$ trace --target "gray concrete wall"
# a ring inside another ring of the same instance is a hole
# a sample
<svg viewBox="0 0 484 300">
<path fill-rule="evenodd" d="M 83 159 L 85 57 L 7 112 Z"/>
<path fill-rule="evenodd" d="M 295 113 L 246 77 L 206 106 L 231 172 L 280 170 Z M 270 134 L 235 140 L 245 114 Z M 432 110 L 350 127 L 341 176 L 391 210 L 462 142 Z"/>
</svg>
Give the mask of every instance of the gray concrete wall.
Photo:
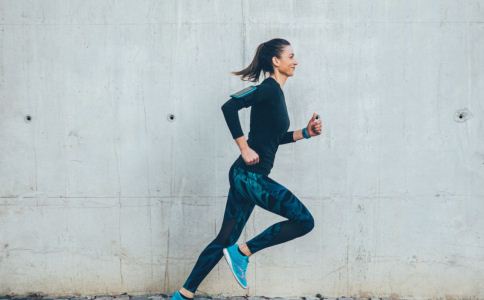
<svg viewBox="0 0 484 300">
<path fill-rule="evenodd" d="M 484 104 L 484 1 L 75 1 L 0 1 L 0 294 L 38 292 L 51 294 L 170 293 L 179 288 L 189 274 L 201 250 L 215 237 L 221 225 L 229 185 L 228 169 L 239 153 L 219 109 L 231 93 L 248 85 L 228 73 L 248 65 L 259 43 L 278 36 L 290 40 L 301 65 L 284 86 L 292 130 L 304 127 L 314 111 L 320 113 L 325 127 L 320 137 L 280 146 L 271 177 L 287 187 L 305 203 L 315 217 L 315 228 L 306 236 L 263 250 L 252 257 L 248 272 L 249 290 L 240 289 L 222 259 L 200 286 L 198 294 L 289 296 L 313 295 L 336 296 L 447 297 L 484 297 Z M 239 241 L 245 241 L 283 218 L 256 207 Z M 240 112 L 244 132 L 248 134 L 249 109 Z M 461 120 L 456 114 L 462 110 L 466 113 Z"/>
</svg>

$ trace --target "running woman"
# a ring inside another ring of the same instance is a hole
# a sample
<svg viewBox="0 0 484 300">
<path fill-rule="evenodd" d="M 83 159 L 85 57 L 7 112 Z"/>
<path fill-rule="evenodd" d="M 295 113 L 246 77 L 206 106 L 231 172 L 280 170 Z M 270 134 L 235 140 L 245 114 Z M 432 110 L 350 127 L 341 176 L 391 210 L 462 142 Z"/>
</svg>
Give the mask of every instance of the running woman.
<svg viewBox="0 0 484 300">
<path fill-rule="evenodd" d="M 245 69 L 231 74 L 241 75 L 241 79 L 257 82 L 261 72 L 271 74 L 256 86 L 251 86 L 234 93 L 221 107 L 226 122 L 232 136 L 240 150 L 240 155 L 231 166 L 228 174 L 230 186 L 221 228 L 215 239 L 209 243 L 201 253 L 192 271 L 182 287 L 173 294 L 172 298 L 178 300 L 191 299 L 202 281 L 219 261 L 224 256 L 236 280 L 242 288 L 247 288 L 246 272 L 250 256 L 263 249 L 297 238 L 310 232 L 314 226 L 314 220 L 311 214 L 301 201 L 288 189 L 268 176 L 273 166 L 275 155 L 279 145 L 291 143 L 304 138 L 308 139 L 321 134 L 322 126 L 318 115 L 314 113 L 305 129 L 287 131 L 290 124 L 282 87 L 288 78 L 293 76 L 297 63 L 290 43 L 284 39 L 276 38 L 259 45 L 252 63 Z M 240 245 L 236 243 L 255 205 L 277 214 L 288 219 L 272 225 L 250 240 Z M 239 121 L 238 110 L 251 107 L 249 139 L 245 138 Z"/>
</svg>

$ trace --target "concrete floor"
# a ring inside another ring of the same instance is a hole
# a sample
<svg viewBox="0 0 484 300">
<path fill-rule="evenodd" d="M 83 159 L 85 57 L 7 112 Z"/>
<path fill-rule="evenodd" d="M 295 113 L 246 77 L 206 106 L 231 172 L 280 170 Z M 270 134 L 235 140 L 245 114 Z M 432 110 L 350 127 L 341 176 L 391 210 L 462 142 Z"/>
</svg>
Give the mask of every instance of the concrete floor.
<svg viewBox="0 0 484 300">
<path fill-rule="evenodd" d="M 86 296 L 82 297 L 76 296 L 54 297 L 45 296 L 34 294 L 29 295 L 17 296 L 12 295 L 0 296 L 0 300 L 24 300 L 28 299 L 43 300 L 163 300 L 167 300 L 171 298 L 171 294 L 161 294 L 137 296 L 122 294 L 124 295 L 112 296 Z M 235 300 L 265 300 L 269 299 L 288 300 L 355 300 L 391 300 L 402 299 L 404 298 L 384 297 L 363 298 L 341 297 L 324 297 L 319 294 L 313 297 L 291 297 L 293 298 L 277 297 L 251 296 L 219 296 L 199 295 L 195 295 L 195 299 L 200 300 L 222 300 L 226 299 Z"/>
</svg>

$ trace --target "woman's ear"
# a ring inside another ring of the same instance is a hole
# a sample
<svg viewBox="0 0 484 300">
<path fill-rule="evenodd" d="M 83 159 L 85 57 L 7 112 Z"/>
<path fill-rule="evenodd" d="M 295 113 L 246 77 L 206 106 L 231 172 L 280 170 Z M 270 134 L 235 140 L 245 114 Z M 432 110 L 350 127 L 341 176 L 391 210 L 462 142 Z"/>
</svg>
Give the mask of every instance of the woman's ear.
<svg viewBox="0 0 484 300">
<path fill-rule="evenodd" d="M 278 67 L 279 65 L 279 60 L 275 55 L 274 57 L 273 55 L 272 60 L 273 65 Z"/>
</svg>

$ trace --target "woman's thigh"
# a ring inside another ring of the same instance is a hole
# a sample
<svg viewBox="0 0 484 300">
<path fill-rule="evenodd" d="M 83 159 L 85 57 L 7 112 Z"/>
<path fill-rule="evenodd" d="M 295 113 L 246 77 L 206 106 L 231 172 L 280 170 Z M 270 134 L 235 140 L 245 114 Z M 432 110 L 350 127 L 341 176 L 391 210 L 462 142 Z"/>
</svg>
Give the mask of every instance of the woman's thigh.
<svg viewBox="0 0 484 300">
<path fill-rule="evenodd" d="M 244 170 L 239 168 L 235 168 L 233 180 L 236 191 L 241 194 L 242 197 L 251 201 L 255 204 L 269 211 L 291 220 L 297 220 L 304 221 L 313 218 L 309 211 L 305 206 L 291 191 L 281 184 L 268 176 Z"/>
</svg>

